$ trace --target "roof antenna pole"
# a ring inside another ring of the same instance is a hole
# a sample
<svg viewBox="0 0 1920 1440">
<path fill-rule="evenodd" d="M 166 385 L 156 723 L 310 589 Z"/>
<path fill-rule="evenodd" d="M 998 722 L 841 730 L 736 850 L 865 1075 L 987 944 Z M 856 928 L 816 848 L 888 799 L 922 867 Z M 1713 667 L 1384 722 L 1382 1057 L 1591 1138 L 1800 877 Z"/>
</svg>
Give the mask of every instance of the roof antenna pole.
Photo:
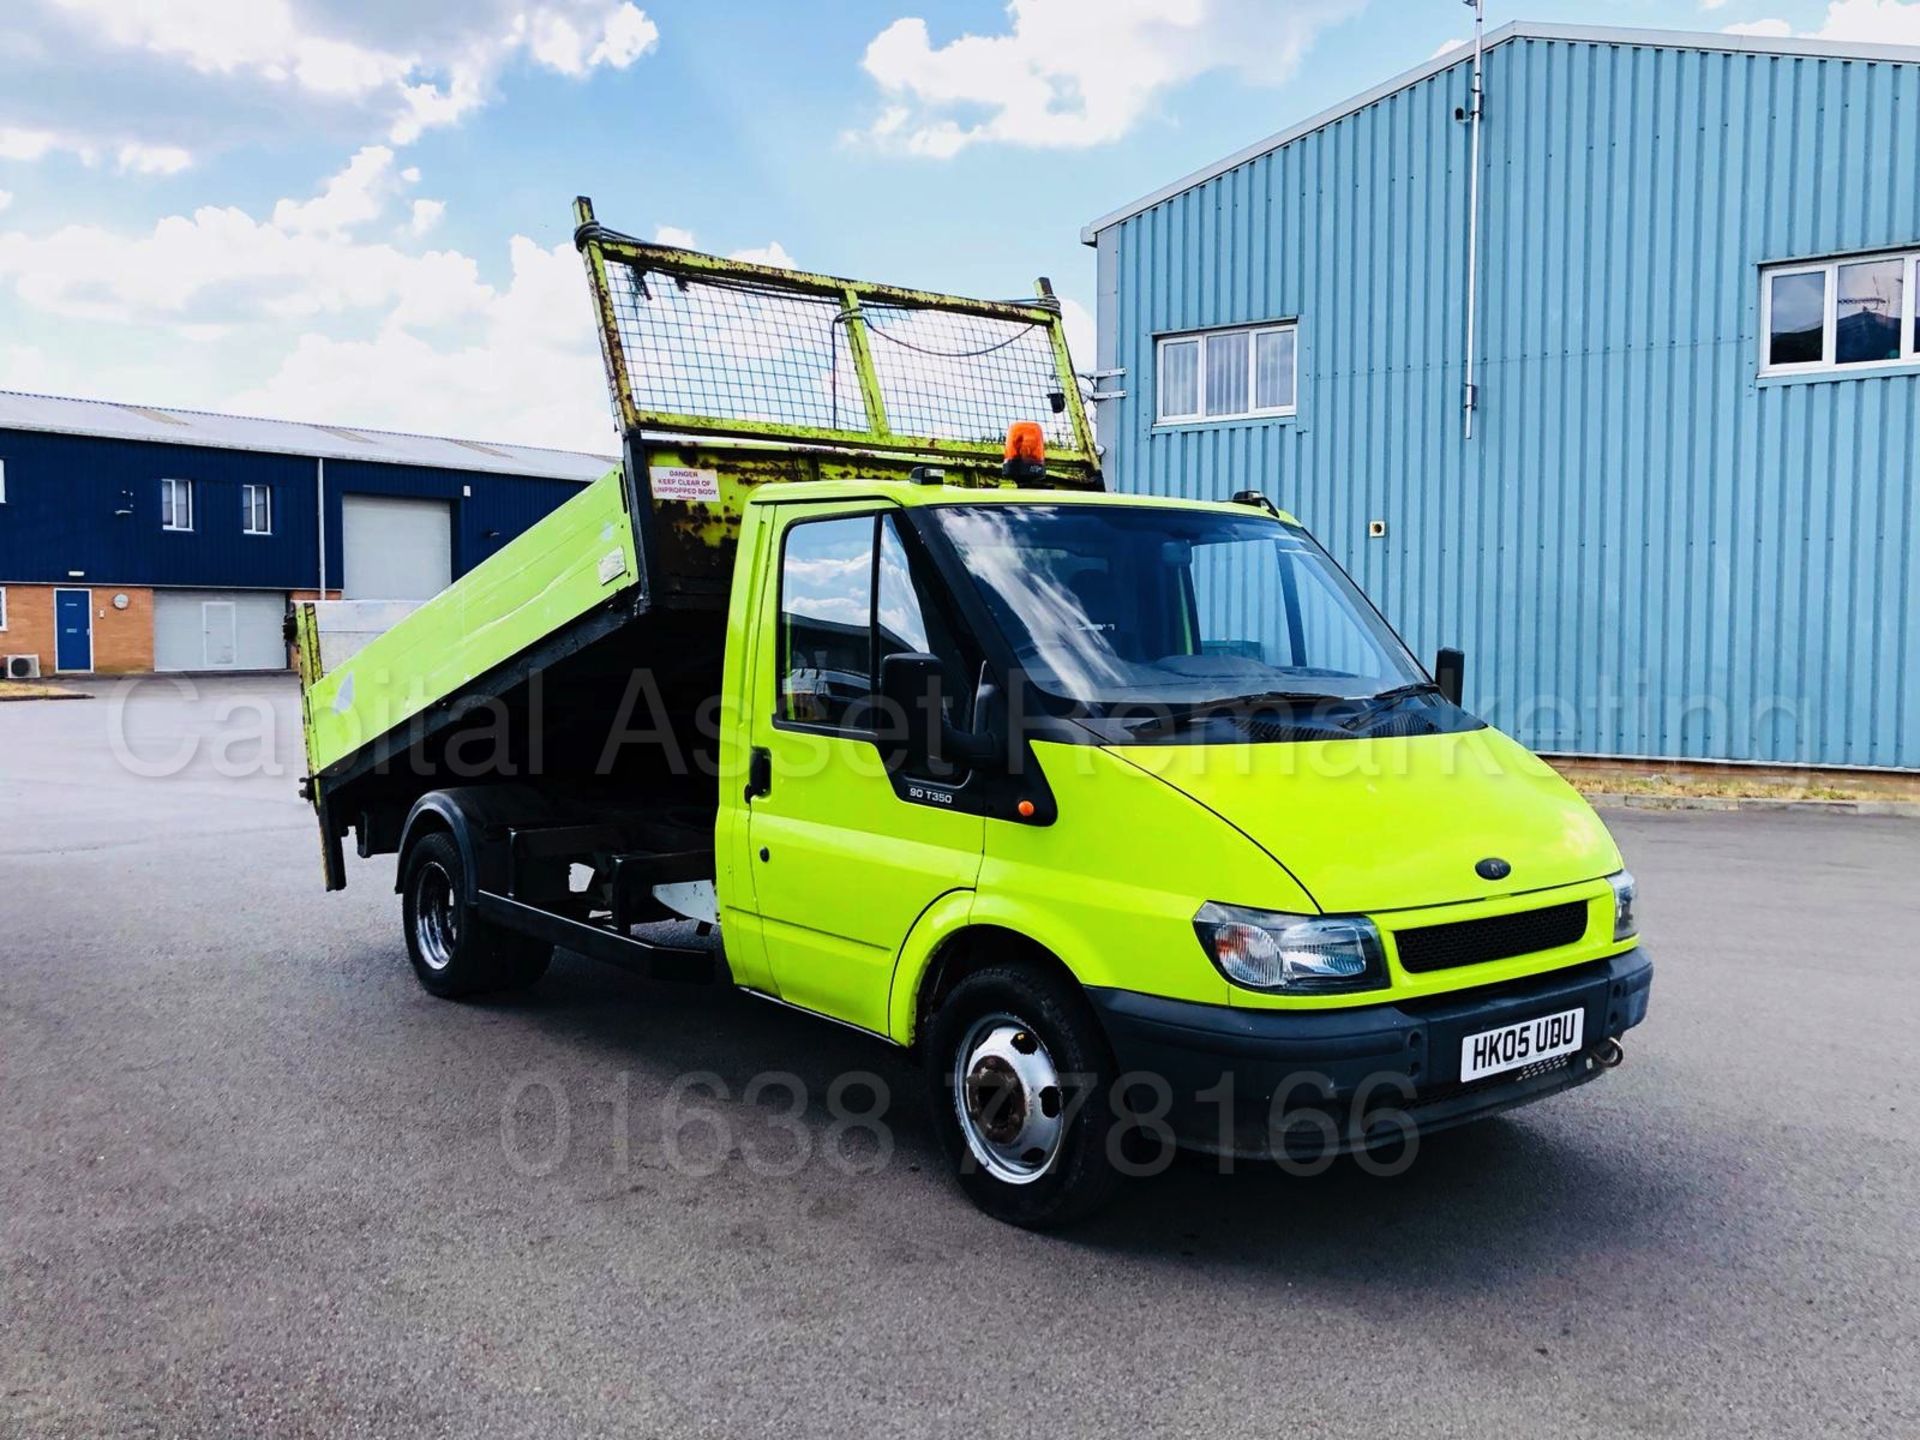
<svg viewBox="0 0 1920 1440">
<path fill-rule="evenodd" d="M 1475 362 L 1477 301 L 1477 261 L 1480 197 L 1481 122 L 1483 109 L 1483 54 L 1484 0 L 1463 0 L 1474 12 L 1474 52 L 1468 118 L 1471 129 L 1470 154 L 1470 181 L 1467 252 L 1465 383 L 1464 392 L 1464 437 L 1470 441 L 1473 437 L 1474 417 L 1477 401 Z"/>
</svg>

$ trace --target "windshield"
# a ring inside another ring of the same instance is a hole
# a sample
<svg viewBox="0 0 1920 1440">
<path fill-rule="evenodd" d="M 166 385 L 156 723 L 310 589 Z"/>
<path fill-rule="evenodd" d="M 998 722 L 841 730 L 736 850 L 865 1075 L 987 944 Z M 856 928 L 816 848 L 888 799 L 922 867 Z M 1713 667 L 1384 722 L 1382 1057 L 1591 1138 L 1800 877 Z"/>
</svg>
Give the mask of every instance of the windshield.
<svg viewBox="0 0 1920 1440">
<path fill-rule="evenodd" d="M 927 512 L 954 545 L 975 586 L 1027 674 L 1040 688 L 1100 711 L 1139 706 L 1185 707 L 1242 698 L 1293 699 L 1361 698 L 1424 683 L 1425 676 L 1410 654 L 1328 555 L 1300 528 L 1269 517 L 1177 509 L 1023 504 L 934 507 Z"/>
</svg>

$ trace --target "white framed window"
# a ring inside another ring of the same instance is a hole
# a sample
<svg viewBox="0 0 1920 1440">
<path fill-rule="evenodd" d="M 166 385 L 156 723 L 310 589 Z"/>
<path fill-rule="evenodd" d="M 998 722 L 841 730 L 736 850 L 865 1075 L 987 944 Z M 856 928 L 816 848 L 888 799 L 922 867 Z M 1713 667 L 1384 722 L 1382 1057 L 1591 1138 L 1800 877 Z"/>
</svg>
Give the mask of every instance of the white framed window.
<svg viewBox="0 0 1920 1440">
<path fill-rule="evenodd" d="M 1291 415 L 1297 412 L 1298 322 L 1228 327 L 1163 336 L 1156 343 L 1156 423 L 1163 424 Z"/>
<path fill-rule="evenodd" d="M 1760 374 L 1769 375 L 1870 373 L 1875 368 L 1920 362 L 1920 251 L 1869 253 L 1826 260 L 1765 266 L 1761 272 Z"/>
<path fill-rule="evenodd" d="M 243 532 L 248 535 L 264 536 L 272 534 L 272 487 L 265 484 L 243 484 L 242 489 L 243 517 Z"/>
<path fill-rule="evenodd" d="M 7 499 L 6 484 L 6 463 L 4 457 L 0 457 L 0 504 L 5 504 Z"/>
<path fill-rule="evenodd" d="M 163 531 L 189 531 L 193 529 L 193 488 L 191 480 L 168 478 L 161 480 L 161 519 Z"/>
<path fill-rule="evenodd" d="M 7 600 L 7 591 L 5 587 L 0 587 L 0 632 L 5 632 L 8 627 Z"/>
</svg>

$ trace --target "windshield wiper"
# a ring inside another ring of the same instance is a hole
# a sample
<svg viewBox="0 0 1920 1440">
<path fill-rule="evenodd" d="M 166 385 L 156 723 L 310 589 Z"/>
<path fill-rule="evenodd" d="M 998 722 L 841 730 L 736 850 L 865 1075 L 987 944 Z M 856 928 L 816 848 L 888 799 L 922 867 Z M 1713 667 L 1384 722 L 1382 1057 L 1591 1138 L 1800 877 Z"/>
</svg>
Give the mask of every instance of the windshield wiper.
<svg viewBox="0 0 1920 1440">
<path fill-rule="evenodd" d="M 1184 704 L 1161 707 L 1161 713 L 1126 722 L 1131 734 L 1148 734 L 1171 729 L 1193 720 L 1236 709 L 1254 709 L 1262 706 L 1328 703 L 1351 703 L 1356 698 L 1324 692 L 1298 691 L 1271 691 L 1223 697 Z"/>
<path fill-rule="evenodd" d="M 1433 682 L 1422 680 L 1390 688 L 1362 698 L 1369 703 L 1391 702 L 1416 695 L 1441 693 L 1439 686 Z"/>
</svg>

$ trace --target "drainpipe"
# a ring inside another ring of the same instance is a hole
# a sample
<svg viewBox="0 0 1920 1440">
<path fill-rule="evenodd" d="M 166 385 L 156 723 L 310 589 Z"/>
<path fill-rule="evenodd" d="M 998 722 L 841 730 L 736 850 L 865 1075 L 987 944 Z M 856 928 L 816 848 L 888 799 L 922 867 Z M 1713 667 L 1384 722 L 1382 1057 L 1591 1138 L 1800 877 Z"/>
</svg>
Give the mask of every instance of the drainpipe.
<svg viewBox="0 0 1920 1440">
<path fill-rule="evenodd" d="M 324 457 L 316 457 L 318 537 L 318 599 L 325 600 L 327 586 L 326 490 Z"/>
<path fill-rule="evenodd" d="M 1464 405 L 1464 434 L 1467 441 L 1472 439 L 1477 396 L 1475 380 L 1475 361 L 1477 294 L 1477 260 L 1480 196 L 1481 123 L 1483 108 L 1483 50 L 1484 0 L 1463 0 L 1475 11 L 1474 52 L 1468 119 L 1471 129 L 1470 187 L 1467 246 L 1466 337 Z"/>
</svg>

